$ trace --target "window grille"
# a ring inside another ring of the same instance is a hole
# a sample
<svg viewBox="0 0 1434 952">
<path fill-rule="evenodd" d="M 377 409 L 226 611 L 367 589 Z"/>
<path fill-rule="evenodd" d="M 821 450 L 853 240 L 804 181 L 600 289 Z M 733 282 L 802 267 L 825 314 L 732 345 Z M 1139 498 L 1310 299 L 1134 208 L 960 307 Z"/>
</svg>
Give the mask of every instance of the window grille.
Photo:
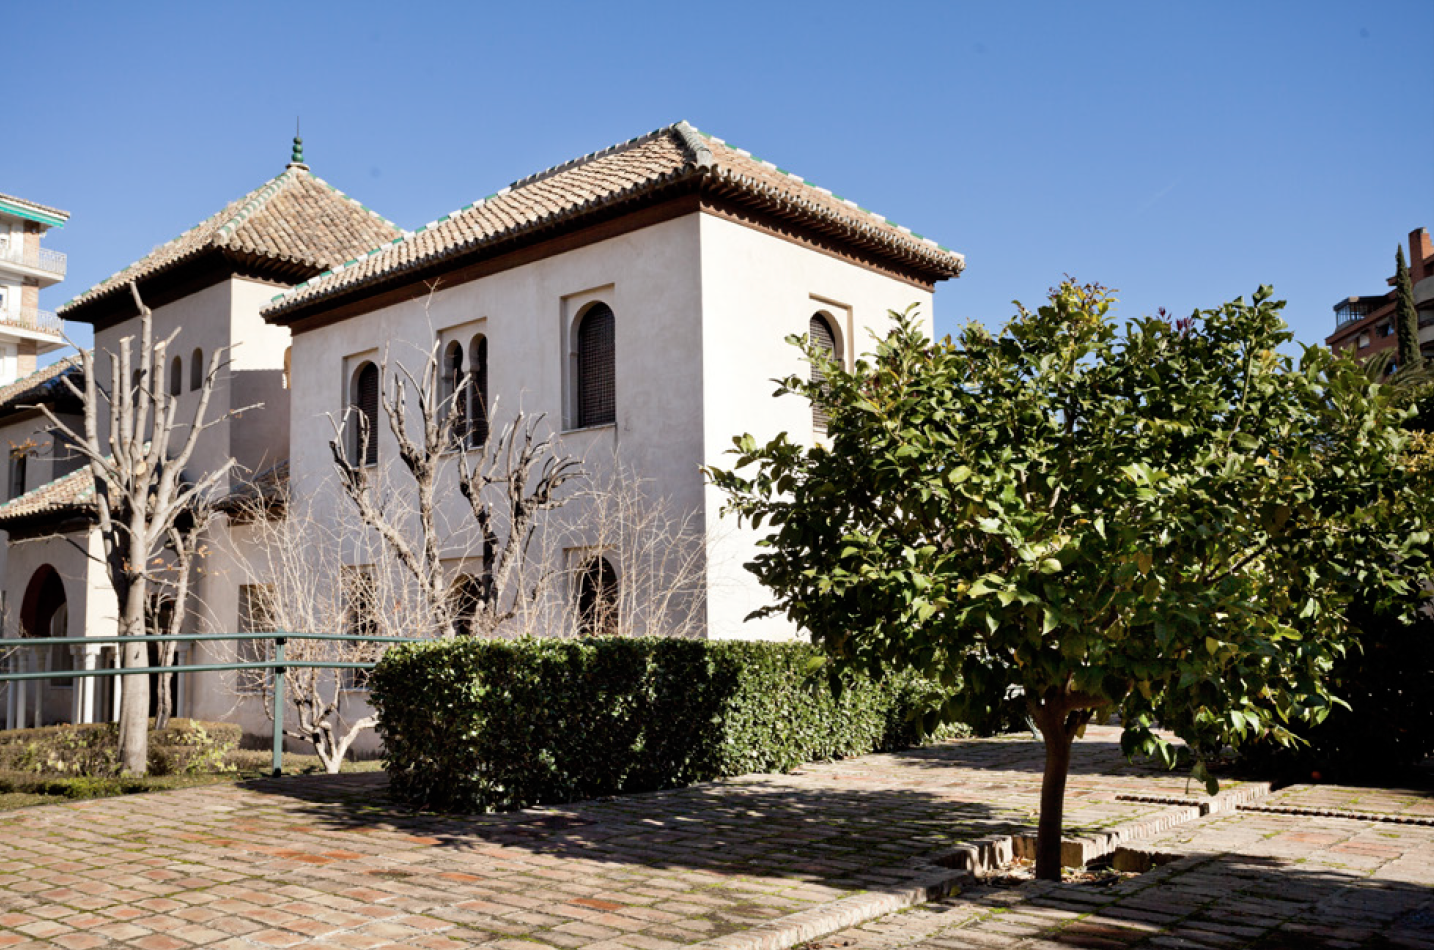
<svg viewBox="0 0 1434 952">
<path fill-rule="evenodd" d="M 474 337 L 470 348 L 471 398 L 470 428 L 468 433 L 470 446 L 479 447 L 486 445 L 489 435 L 489 405 L 488 342 L 485 336 Z"/>
<path fill-rule="evenodd" d="M 342 573 L 345 597 L 345 630 L 349 633 L 366 637 L 380 636 L 382 627 L 377 609 L 378 602 L 372 574 L 367 569 L 346 567 Z M 341 687 L 346 690 L 361 690 L 367 688 L 367 672 L 360 669 L 340 669 Z M 369 643 L 354 641 L 342 642 L 348 649 L 346 660 L 366 660 L 371 649 Z"/>
<path fill-rule="evenodd" d="M 833 358 L 837 357 L 835 335 L 826 318 L 820 314 L 814 314 L 809 321 L 809 343 Z M 814 430 L 818 433 L 825 433 L 827 429 L 828 415 L 826 408 L 817 401 L 812 402 L 812 421 Z M 820 385 L 825 379 L 824 371 L 814 364 L 811 368 L 811 381 Z"/>
<path fill-rule="evenodd" d="M 246 584 L 239 587 L 239 630 L 243 633 L 274 632 L 278 628 L 272 612 L 274 594 L 272 586 L 260 584 Z M 236 647 L 236 660 L 240 662 L 259 662 L 272 660 L 274 656 L 273 642 L 269 640 L 239 640 Z M 272 671 L 265 669 L 253 669 L 236 672 L 236 690 L 241 694 L 253 694 L 264 693 L 271 681 Z"/>
<path fill-rule="evenodd" d="M 353 428 L 351 459 L 364 465 L 376 464 L 378 439 L 377 428 L 379 392 L 379 373 L 375 364 L 366 361 L 355 376 L 351 419 Z"/>
<path fill-rule="evenodd" d="M 599 303 L 593 306 L 583 318 L 578 330 L 577 359 L 578 427 L 586 427 L 615 423 L 615 321 L 613 312 L 607 305 Z"/>
</svg>

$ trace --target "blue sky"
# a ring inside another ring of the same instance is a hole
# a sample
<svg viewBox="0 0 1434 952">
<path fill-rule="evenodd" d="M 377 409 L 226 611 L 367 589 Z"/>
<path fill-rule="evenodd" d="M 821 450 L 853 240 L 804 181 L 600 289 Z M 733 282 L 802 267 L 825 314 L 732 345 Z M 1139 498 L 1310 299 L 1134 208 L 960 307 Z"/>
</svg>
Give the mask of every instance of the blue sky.
<svg viewBox="0 0 1434 952">
<path fill-rule="evenodd" d="M 1254 3 L 1010 3 L 619 4 L 340 3 L 24 4 L 8 10 L 12 87 L 12 129 L 23 130 L 0 153 L 0 191 L 68 209 L 73 219 L 47 243 L 69 254 L 69 278 L 41 298 L 52 309 L 282 170 L 297 114 L 302 116 L 307 159 L 317 175 L 410 229 L 525 175 L 683 118 L 968 255 L 967 274 L 940 287 L 935 301 L 939 333 L 971 317 L 999 324 L 1016 298 L 1033 304 L 1065 274 L 1119 288 L 1123 315 L 1208 307 L 1271 282 L 1299 339 L 1317 343 L 1329 332 L 1336 299 L 1383 290 L 1396 248 L 1414 227 L 1434 227 L 1434 2 Z"/>
</svg>

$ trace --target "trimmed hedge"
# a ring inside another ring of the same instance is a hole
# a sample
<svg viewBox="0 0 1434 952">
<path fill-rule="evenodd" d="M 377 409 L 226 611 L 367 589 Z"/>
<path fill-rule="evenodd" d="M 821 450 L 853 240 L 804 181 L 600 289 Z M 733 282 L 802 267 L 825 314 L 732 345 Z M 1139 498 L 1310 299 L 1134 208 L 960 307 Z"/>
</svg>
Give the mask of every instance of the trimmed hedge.
<svg viewBox="0 0 1434 952">
<path fill-rule="evenodd" d="M 907 677 L 879 683 L 849 679 L 838 699 L 824 683 L 810 684 L 807 674 L 820 654 L 807 644 L 613 637 L 576 640 L 528 639 L 513 641 L 451 639 L 399 646 L 387 652 L 370 677 L 370 700 L 378 713 L 392 795 L 412 805 L 446 811 L 492 811 L 669 787 L 756 771 L 787 771 L 806 761 L 837 758 L 908 746 L 919 739 L 912 715 L 932 689 Z"/>
<path fill-rule="evenodd" d="M 57 726 L 0 731 L 0 771 L 48 775 L 56 777 L 115 777 L 120 773 L 118 753 L 118 725 L 110 723 Z M 238 744 L 242 733 L 239 725 L 174 718 L 164 730 L 150 729 L 148 771 L 155 776 L 207 772 L 224 769 L 224 759 Z"/>
</svg>

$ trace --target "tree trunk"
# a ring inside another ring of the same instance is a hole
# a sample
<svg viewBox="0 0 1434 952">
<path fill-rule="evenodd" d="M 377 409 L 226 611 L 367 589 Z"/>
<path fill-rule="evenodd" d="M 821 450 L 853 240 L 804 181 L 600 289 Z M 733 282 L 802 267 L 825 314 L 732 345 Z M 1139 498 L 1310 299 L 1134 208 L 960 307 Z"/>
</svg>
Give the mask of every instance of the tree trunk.
<svg viewBox="0 0 1434 952">
<path fill-rule="evenodd" d="M 1044 739 L 1045 763 L 1041 792 L 1039 821 L 1036 850 L 1036 879 L 1059 882 L 1062 878 L 1062 844 L 1064 796 L 1070 764 L 1074 733 L 1067 729 L 1065 711 L 1046 702 L 1035 710 L 1035 719 Z"/>
<path fill-rule="evenodd" d="M 119 737 L 121 767 L 127 775 L 142 776 L 147 772 L 149 685 L 148 674 L 125 674 L 121 676 L 122 696 L 120 708 Z M 142 580 L 130 586 L 126 598 L 120 631 L 122 635 L 144 634 L 145 602 L 146 588 Z M 123 644 L 124 669 L 147 667 L 148 659 L 147 645 L 143 642 Z"/>
</svg>

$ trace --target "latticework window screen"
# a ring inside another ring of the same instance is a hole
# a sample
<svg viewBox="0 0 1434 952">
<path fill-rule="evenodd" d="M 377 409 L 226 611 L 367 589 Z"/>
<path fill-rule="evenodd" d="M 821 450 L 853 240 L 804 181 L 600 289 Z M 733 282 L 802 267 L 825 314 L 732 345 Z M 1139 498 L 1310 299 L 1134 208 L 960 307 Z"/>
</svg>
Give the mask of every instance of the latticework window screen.
<svg viewBox="0 0 1434 952">
<path fill-rule="evenodd" d="M 836 356 L 835 335 L 825 317 L 819 313 L 811 317 L 809 324 L 809 342 L 832 357 Z M 814 430 L 819 433 L 826 433 L 828 417 L 825 407 L 814 401 L 812 407 L 812 420 Z M 811 369 L 811 378 L 814 383 L 822 383 L 825 379 L 821 368 L 814 365 Z"/>
<path fill-rule="evenodd" d="M 615 423 L 615 323 L 613 311 L 606 305 L 599 303 L 591 308 L 582 320 L 578 330 L 577 359 L 578 427 L 584 427 Z"/>
<path fill-rule="evenodd" d="M 480 447 L 486 444 L 489 436 L 489 412 L 488 341 L 483 335 L 474 338 L 470 348 L 470 370 L 472 377 L 470 398 L 472 404 L 470 417 L 469 444 L 474 447 Z"/>
<path fill-rule="evenodd" d="M 362 452 L 362 465 L 372 465 L 377 463 L 379 382 L 379 371 L 375 364 L 368 362 L 361 367 L 355 379 L 353 399 L 353 459 L 358 460 Z"/>
</svg>

